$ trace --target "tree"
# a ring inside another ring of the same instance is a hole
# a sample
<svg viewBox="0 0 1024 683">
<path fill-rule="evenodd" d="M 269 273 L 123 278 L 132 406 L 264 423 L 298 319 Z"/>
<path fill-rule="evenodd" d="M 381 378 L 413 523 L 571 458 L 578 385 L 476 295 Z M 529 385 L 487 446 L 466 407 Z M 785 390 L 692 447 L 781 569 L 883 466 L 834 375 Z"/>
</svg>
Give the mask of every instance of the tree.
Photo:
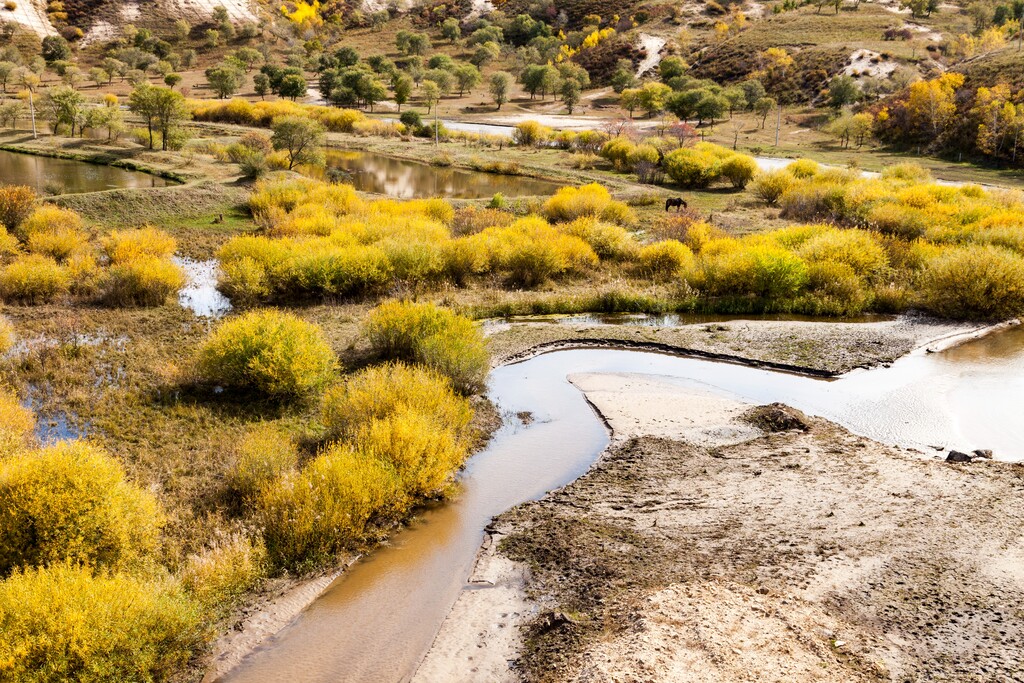
<svg viewBox="0 0 1024 683">
<path fill-rule="evenodd" d="M 470 62 L 479 68 L 498 58 L 502 52 L 499 44 L 494 42 L 488 42 L 479 46 L 470 58 Z"/>
<path fill-rule="evenodd" d="M 576 80 L 568 79 L 562 82 L 562 86 L 560 92 L 562 100 L 571 116 L 575 108 L 579 103 L 581 99 L 581 89 L 579 84 Z"/>
<path fill-rule="evenodd" d="M 460 98 L 466 92 L 470 91 L 481 83 L 482 77 L 479 70 L 471 64 L 461 64 L 455 68 L 455 76 L 458 86 Z"/>
<path fill-rule="evenodd" d="M 728 109 L 728 100 L 719 95 L 709 93 L 700 99 L 697 103 L 695 109 L 695 114 L 698 119 L 698 126 L 705 121 L 709 121 L 713 125 L 715 120 L 722 117 Z"/>
<path fill-rule="evenodd" d="M 758 100 L 766 96 L 766 92 L 764 87 L 761 82 L 755 79 L 750 79 L 739 84 L 739 86 L 744 92 L 747 108 L 752 110 Z"/>
<path fill-rule="evenodd" d="M 148 99 L 152 108 L 152 113 L 157 129 L 161 132 L 162 150 L 167 151 L 171 134 L 177 127 L 179 123 L 190 118 L 190 113 L 184 97 L 179 93 L 170 88 L 150 86 L 150 93 Z M 152 147 L 152 136 L 150 146 Z"/>
<path fill-rule="evenodd" d="M 26 68 L 21 68 L 17 73 L 17 77 L 18 81 L 28 94 L 31 121 L 33 138 L 37 138 L 37 134 L 35 114 L 34 94 L 39 85 L 40 81 L 38 74 Z"/>
<path fill-rule="evenodd" d="M 256 49 L 249 47 L 241 47 L 233 53 L 233 57 L 238 63 L 242 65 L 247 73 L 251 71 L 258 62 L 262 60 L 262 54 Z"/>
<path fill-rule="evenodd" d="M 241 86 L 244 76 L 241 70 L 235 66 L 226 62 L 214 67 L 208 68 L 205 73 L 209 85 L 217 94 L 220 99 L 224 99 L 234 94 Z"/>
<path fill-rule="evenodd" d="M 631 119 L 632 119 L 634 110 L 641 106 L 641 89 L 631 88 L 623 91 L 620 95 L 620 105 L 628 111 Z"/>
<path fill-rule="evenodd" d="M 70 86 L 60 85 L 47 91 L 43 103 L 47 118 L 50 120 L 55 134 L 59 132 L 61 125 L 67 124 L 70 128 L 70 136 L 74 138 L 77 125 L 80 121 L 84 110 L 85 100 L 81 93 Z"/>
<path fill-rule="evenodd" d="M 89 77 L 95 84 L 97 88 L 104 84 L 109 82 L 110 75 L 100 67 L 95 67 L 89 70 Z"/>
<path fill-rule="evenodd" d="M 357 92 L 359 96 L 372 112 L 375 104 L 387 98 L 387 90 L 383 83 L 375 77 L 365 73 L 359 80 L 357 84 Z"/>
<path fill-rule="evenodd" d="M 441 94 L 441 90 L 436 82 L 429 80 L 424 80 L 420 86 L 421 95 L 427 108 L 427 113 L 429 114 L 434 105 L 439 101 Z"/>
<path fill-rule="evenodd" d="M 614 92 L 621 94 L 624 90 L 634 87 L 636 83 L 635 71 L 632 64 L 629 60 L 621 59 L 616 69 L 611 78 L 610 82 Z"/>
<path fill-rule="evenodd" d="M 461 28 L 458 19 L 449 16 L 441 25 L 441 36 L 453 44 L 461 38 Z"/>
<path fill-rule="evenodd" d="M 61 60 L 69 60 L 72 54 L 68 41 L 59 35 L 50 35 L 42 38 L 42 45 L 41 54 L 44 60 L 49 64 Z"/>
<path fill-rule="evenodd" d="M 307 89 L 307 84 L 305 80 L 302 76 L 294 74 L 289 74 L 282 79 L 279 90 L 280 96 L 290 98 L 293 102 L 298 98 L 306 95 Z"/>
<path fill-rule="evenodd" d="M 272 143 L 275 149 L 286 151 L 288 158 L 288 170 L 293 169 L 296 164 L 319 164 L 322 160 L 321 147 L 325 144 L 326 136 L 324 127 L 317 121 L 297 116 L 287 116 L 275 119 L 272 125 Z"/>
<path fill-rule="evenodd" d="M 128 99 L 128 109 L 143 118 L 146 122 L 149 138 L 149 149 L 154 149 L 154 131 L 156 127 L 157 107 L 155 100 L 155 88 L 147 83 L 143 83 L 134 88 Z"/>
<path fill-rule="evenodd" d="M 951 125 L 956 114 L 956 92 L 964 83 L 964 75 L 950 72 L 932 80 L 914 82 L 910 87 L 906 107 L 912 123 L 921 138 L 934 140 Z"/>
<path fill-rule="evenodd" d="M 177 86 L 182 80 L 182 75 L 175 73 L 169 73 L 164 78 L 164 82 L 169 88 L 173 88 Z"/>
<path fill-rule="evenodd" d="M 511 88 L 514 80 L 511 74 L 503 71 L 499 71 L 491 76 L 489 84 L 489 88 L 491 96 L 496 105 L 497 110 L 500 110 L 501 106 L 508 101 Z"/>
<path fill-rule="evenodd" d="M 839 75 L 832 78 L 829 84 L 828 92 L 830 106 L 834 109 L 840 109 L 859 100 L 861 95 L 861 92 L 856 81 L 850 75 Z"/>
<path fill-rule="evenodd" d="M 7 92 L 8 81 L 14 73 L 18 66 L 14 62 L 8 61 L 0 61 L 0 86 L 1 84 L 3 93 Z"/>
<path fill-rule="evenodd" d="M 688 66 L 684 60 L 677 56 L 668 56 L 663 59 L 659 65 L 659 75 L 662 81 L 666 82 L 674 77 L 681 76 L 686 73 Z"/>
<path fill-rule="evenodd" d="M 640 89 L 639 102 L 640 108 L 646 111 L 649 118 L 664 110 L 666 100 L 672 93 L 672 89 L 668 86 L 664 84 L 655 82 L 648 82 Z"/>
<path fill-rule="evenodd" d="M 265 99 L 266 94 L 270 93 L 270 78 L 264 73 L 258 73 L 253 76 L 254 90 L 255 93 L 260 96 L 261 100 Z"/>
<path fill-rule="evenodd" d="M 176 42 L 180 43 L 187 40 L 191 32 L 192 27 L 188 21 L 182 18 L 175 21 L 173 29 L 173 36 Z"/>
<path fill-rule="evenodd" d="M 755 102 L 753 107 L 755 114 L 761 117 L 761 129 L 765 128 L 767 116 L 774 110 L 777 105 L 776 99 L 769 97 L 761 97 Z"/>
<path fill-rule="evenodd" d="M 394 95 L 394 99 L 400 112 L 403 105 L 407 103 L 412 92 L 413 86 L 412 78 L 405 74 L 400 74 L 393 80 L 392 87 Z"/>
<path fill-rule="evenodd" d="M 414 33 L 409 36 L 407 51 L 408 55 L 424 55 L 433 47 L 429 36 L 424 33 Z"/>
</svg>

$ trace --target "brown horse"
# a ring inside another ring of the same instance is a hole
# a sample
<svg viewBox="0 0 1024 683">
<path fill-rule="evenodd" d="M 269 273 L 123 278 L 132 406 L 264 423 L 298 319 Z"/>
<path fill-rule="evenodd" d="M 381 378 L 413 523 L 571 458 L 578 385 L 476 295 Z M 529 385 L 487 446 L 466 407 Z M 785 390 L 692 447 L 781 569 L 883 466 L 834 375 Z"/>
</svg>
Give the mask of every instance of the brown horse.
<svg viewBox="0 0 1024 683">
<path fill-rule="evenodd" d="M 667 198 L 665 206 L 665 211 L 668 212 L 670 208 L 675 207 L 677 210 L 677 214 L 681 208 L 688 208 L 687 202 L 680 197 L 675 197 L 673 198 Z"/>
</svg>

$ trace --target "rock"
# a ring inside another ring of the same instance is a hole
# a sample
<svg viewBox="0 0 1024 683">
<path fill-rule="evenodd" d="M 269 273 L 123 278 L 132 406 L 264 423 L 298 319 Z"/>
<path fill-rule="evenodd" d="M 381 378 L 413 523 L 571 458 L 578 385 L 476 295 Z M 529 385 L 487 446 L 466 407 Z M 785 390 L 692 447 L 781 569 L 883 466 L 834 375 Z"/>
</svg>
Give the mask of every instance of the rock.
<svg viewBox="0 0 1024 683">
<path fill-rule="evenodd" d="M 946 458 L 946 462 L 971 462 L 972 460 L 971 455 L 955 450 L 951 450 Z"/>
<path fill-rule="evenodd" d="M 741 418 L 764 432 L 772 433 L 795 430 L 804 431 L 809 431 L 808 418 L 804 413 L 781 403 L 772 403 L 772 404 L 754 407 L 744 413 Z"/>
<path fill-rule="evenodd" d="M 974 456 L 981 458 L 989 459 L 993 459 L 993 451 L 989 449 L 977 449 L 972 452 Z"/>
</svg>

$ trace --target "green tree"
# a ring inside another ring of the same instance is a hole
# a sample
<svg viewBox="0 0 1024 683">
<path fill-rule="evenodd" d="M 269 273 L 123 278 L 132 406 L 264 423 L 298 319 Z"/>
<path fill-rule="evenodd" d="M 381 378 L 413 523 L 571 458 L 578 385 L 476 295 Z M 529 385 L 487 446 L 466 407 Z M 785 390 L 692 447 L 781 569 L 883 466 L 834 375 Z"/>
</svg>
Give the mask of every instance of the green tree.
<svg viewBox="0 0 1024 683">
<path fill-rule="evenodd" d="M 427 113 L 429 114 L 434 105 L 439 101 L 441 94 L 440 87 L 434 81 L 428 80 L 424 80 L 420 86 L 421 95 L 423 99 L 424 103 L 427 107 Z"/>
<path fill-rule="evenodd" d="M 695 114 L 698 119 L 698 125 L 702 124 L 705 120 L 713 124 L 715 120 L 722 117 L 728 110 L 729 104 L 728 100 L 720 95 L 709 93 L 700 99 L 697 103 L 695 109 Z"/>
<path fill-rule="evenodd" d="M 288 158 L 288 167 L 290 171 L 296 164 L 308 164 L 312 165 L 322 163 L 323 157 L 321 147 L 325 144 L 326 136 L 324 127 L 317 121 L 297 116 L 288 116 L 275 119 L 272 125 L 272 143 L 275 149 L 286 151 Z"/>
<path fill-rule="evenodd" d="M 489 88 L 491 96 L 496 105 L 497 110 L 500 110 L 501 106 L 508 101 L 512 85 L 514 80 L 511 74 L 503 71 L 499 71 L 491 76 L 489 84 Z"/>
<path fill-rule="evenodd" d="M 620 95 L 620 105 L 629 112 L 631 120 L 633 117 L 634 110 L 641 106 L 641 90 L 637 88 L 627 88 Z"/>
<path fill-rule="evenodd" d="M 640 90 L 640 107 L 647 112 L 649 118 L 664 110 L 668 96 L 672 93 L 671 88 L 661 83 L 653 82 L 647 82 Z"/>
<path fill-rule="evenodd" d="M 306 96 L 307 88 L 307 84 L 305 80 L 302 76 L 294 74 L 289 74 L 283 78 L 279 90 L 280 96 L 289 98 L 293 101 L 300 97 Z"/>
<path fill-rule="evenodd" d="M 482 78 L 479 70 L 471 64 L 461 64 L 456 67 L 454 74 L 458 85 L 460 98 L 465 92 L 470 91 L 481 83 Z"/>
<path fill-rule="evenodd" d="M 48 64 L 61 60 L 67 60 L 71 58 L 72 54 L 71 48 L 67 41 L 59 35 L 49 35 L 42 39 L 41 55 Z"/>
<path fill-rule="evenodd" d="M 66 84 L 48 90 L 43 101 L 43 106 L 47 117 L 51 122 L 55 134 L 59 132 L 61 126 L 67 124 L 70 128 L 70 136 L 74 137 L 77 124 L 79 123 L 84 111 L 85 100 L 81 93 Z"/>
<path fill-rule="evenodd" d="M 761 119 L 761 129 L 765 128 L 767 116 L 774 110 L 777 105 L 776 99 L 769 97 L 762 97 L 755 101 L 753 108 L 756 115 L 758 115 Z"/>
<path fill-rule="evenodd" d="M 261 53 L 256 49 L 249 47 L 241 47 L 233 53 L 234 59 L 244 66 L 246 73 L 250 72 L 255 66 L 263 58 Z"/>
<path fill-rule="evenodd" d="M 265 99 L 266 94 L 270 93 L 270 77 L 266 74 L 261 72 L 254 75 L 253 80 L 255 93 L 260 96 L 261 100 Z"/>
<path fill-rule="evenodd" d="M 453 44 L 461 38 L 461 31 L 460 22 L 455 17 L 449 17 L 441 24 L 441 36 Z"/>
<path fill-rule="evenodd" d="M 581 89 L 579 83 L 573 79 L 566 79 L 562 84 L 560 92 L 561 98 L 567 109 L 569 114 L 572 115 L 574 110 L 581 100 Z"/>
<path fill-rule="evenodd" d="M 220 99 L 224 99 L 236 93 L 241 86 L 244 76 L 243 72 L 233 65 L 226 62 L 217 66 L 209 68 L 204 72 L 210 87 L 217 94 Z"/>
<path fill-rule="evenodd" d="M 402 106 L 407 103 L 412 92 L 413 88 L 413 81 L 407 74 L 400 74 L 394 80 L 392 86 L 395 101 L 400 112 Z"/>
<path fill-rule="evenodd" d="M 839 75 L 832 78 L 828 89 L 830 106 L 834 109 L 839 109 L 855 102 L 860 98 L 861 92 L 855 80 L 850 75 Z"/>
<path fill-rule="evenodd" d="M 0 86 L 1 84 L 3 93 L 7 93 L 7 88 L 8 82 L 17 68 L 17 64 L 10 61 L 0 61 Z"/>
</svg>

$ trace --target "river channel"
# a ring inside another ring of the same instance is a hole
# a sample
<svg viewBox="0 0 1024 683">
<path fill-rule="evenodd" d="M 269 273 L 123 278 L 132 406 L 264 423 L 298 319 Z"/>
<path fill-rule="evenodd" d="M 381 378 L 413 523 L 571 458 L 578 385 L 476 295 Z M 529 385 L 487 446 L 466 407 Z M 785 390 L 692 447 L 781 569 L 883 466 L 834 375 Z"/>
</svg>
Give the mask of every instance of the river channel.
<svg viewBox="0 0 1024 683">
<path fill-rule="evenodd" d="M 1018 417 L 1024 394 L 1024 328 L 1018 326 L 939 353 L 914 352 L 885 368 L 857 371 L 832 380 L 760 369 L 739 364 L 636 351 L 585 349 L 557 351 L 493 370 L 488 394 L 507 419 L 488 447 L 471 459 L 462 475 L 462 490 L 453 502 L 424 511 L 410 527 L 396 535 L 391 544 L 354 565 L 290 625 L 221 680 L 241 683 L 406 681 L 412 674 L 465 583 L 487 522 L 502 511 L 571 481 L 587 471 L 608 443 L 610 436 L 581 393 L 565 379 L 573 373 L 636 373 L 754 403 L 784 402 L 808 413 L 828 418 L 863 436 L 920 450 L 924 455 L 935 456 L 950 448 L 989 448 L 1003 460 L 1024 460 L 1024 421 Z M 527 426 L 513 416 L 527 410 L 534 418 Z"/>
</svg>

